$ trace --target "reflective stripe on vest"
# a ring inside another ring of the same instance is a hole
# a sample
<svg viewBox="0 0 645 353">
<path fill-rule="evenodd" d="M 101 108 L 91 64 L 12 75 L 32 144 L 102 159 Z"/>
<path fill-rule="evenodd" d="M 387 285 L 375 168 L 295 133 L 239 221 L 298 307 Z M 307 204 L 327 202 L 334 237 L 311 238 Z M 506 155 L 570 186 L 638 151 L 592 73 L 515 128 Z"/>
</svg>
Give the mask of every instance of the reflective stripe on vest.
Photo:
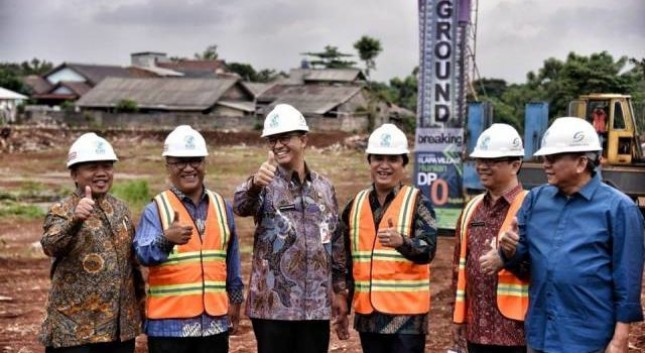
<svg viewBox="0 0 645 353">
<path fill-rule="evenodd" d="M 507 318 L 520 321 L 523 321 L 528 307 L 528 281 L 521 280 L 515 276 L 509 271 L 502 269 L 498 274 L 497 286 L 496 290 L 497 304 L 501 314 Z M 453 315 L 453 321 L 456 323 L 464 323 L 466 320 L 467 306 L 466 293 L 466 263 L 468 235 L 468 226 L 472 218 L 483 199 L 485 194 L 481 194 L 472 199 L 466 206 L 462 214 L 460 226 L 460 252 L 458 272 L 457 290 L 455 298 L 455 305 Z M 523 190 L 515 198 L 512 202 L 508 210 L 497 237 L 498 241 L 501 234 L 509 228 L 514 217 L 521 206 L 525 197 L 528 192 Z"/>
<path fill-rule="evenodd" d="M 197 316 L 205 312 L 212 316 L 225 315 L 228 311 L 228 297 L 226 291 L 226 253 L 230 236 L 225 201 L 219 194 L 206 190 L 209 200 L 203 238 L 199 234 L 197 228 L 193 222 L 193 231 L 190 241 L 183 245 L 175 245 L 167 260 L 160 264 L 149 267 L 149 287 L 147 301 L 147 318 L 154 319 L 188 318 Z M 172 191 L 166 191 L 153 198 L 159 211 L 162 228 L 167 229 L 173 221 L 175 211 L 179 214 L 180 223 L 184 225 L 192 223 L 192 218 L 177 196 Z"/>
<path fill-rule="evenodd" d="M 408 260 L 394 249 L 381 246 L 376 236 L 377 231 L 368 198 L 370 189 L 359 192 L 353 202 L 349 220 L 350 236 L 350 244 L 353 266 L 353 277 L 355 282 L 353 304 L 354 309 L 360 314 L 369 314 L 375 310 L 382 313 L 411 315 L 428 313 L 430 306 L 429 282 L 430 276 L 429 265 L 418 265 Z M 419 190 L 409 186 L 403 186 L 383 215 L 378 228 L 387 228 L 390 220 L 395 229 L 408 237 L 413 237 L 415 205 Z"/>
</svg>

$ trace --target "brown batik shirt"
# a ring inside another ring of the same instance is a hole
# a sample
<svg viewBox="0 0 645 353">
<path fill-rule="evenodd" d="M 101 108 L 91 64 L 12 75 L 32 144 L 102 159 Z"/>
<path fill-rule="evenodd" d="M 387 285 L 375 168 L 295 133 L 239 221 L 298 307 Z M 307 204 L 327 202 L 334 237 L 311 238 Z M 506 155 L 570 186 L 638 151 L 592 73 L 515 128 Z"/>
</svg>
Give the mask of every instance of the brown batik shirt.
<svg viewBox="0 0 645 353">
<path fill-rule="evenodd" d="M 72 220 L 75 207 L 83 196 L 78 192 L 53 205 L 46 216 L 41 243 L 46 254 L 53 258 L 51 272 L 51 288 L 46 309 L 46 315 L 39 338 L 45 346 L 65 347 L 96 343 L 131 340 L 135 338 L 141 331 L 140 303 L 144 295 L 143 282 L 132 249 L 134 229 L 129 210 L 125 204 L 109 194 L 97 199 L 90 217 L 81 223 Z"/>
<path fill-rule="evenodd" d="M 487 193 L 470 220 L 469 227 L 466 262 L 466 279 L 467 323 L 466 338 L 469 342 L 486 345 L 519 346 L 525 345 L 524 322 L 505 318 L 498 309 L 496 296 L 497 276 L 492 276 L 482 273 L 479 258 L 491 249 L 487 243 L 497 236 L 511 204 L 515 197 L 522 191 L 522 186 L 518 185 L 493 203 L 489 193 Z M 457 276 L 457 264 L 459 263 L 461 222 L 462 213 L 457 222 L 453 272 L 453 288 L 456 288 Z"/>
</svg>

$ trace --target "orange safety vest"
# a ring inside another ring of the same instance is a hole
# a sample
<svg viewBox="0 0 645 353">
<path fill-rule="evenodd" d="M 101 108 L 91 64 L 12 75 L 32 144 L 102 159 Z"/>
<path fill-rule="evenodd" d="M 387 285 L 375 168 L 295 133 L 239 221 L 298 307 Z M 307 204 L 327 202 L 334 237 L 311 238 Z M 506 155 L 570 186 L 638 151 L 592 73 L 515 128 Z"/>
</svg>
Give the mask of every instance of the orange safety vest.
<svg viewBox="0 0 645 353">
<path fill-rule="evenodd" d="M 197 227 L 193 225 L 193 232 L 190 241 L 183 245 L 175 245 L 167 260 L 159 265 L 149 267 L 149 286 L 147 300 L 147 318 L 152 319 L 176 319 L 196 317 L 205 312 L 212 316 L 222 316 L 228 313 L 228 299 L 226 291 L 226 279 L 227 275 L 226 262 L 228 244 L 230 237 L 225 201 L 219 194 L 206 190 L 209 202 L 203 238 L 199 235 Z M 165 191 L 155 197 L 154 200 L 158 208 L 163 229 L 168 229 L 174 218 L 174 211 L 178 212 L 180 219 L 184 224 L 192 218 L 178 197 L 172 191 Z"/>
<path fill-rule="evenodd" d="M 502 269 L 498 274 L 498 281 L 496 290 L 497 304 L 501 314 L 507 318 L 523 322 L 528 308 L 528 286 L 529 282 L 521 280 L 514 275 L 509 271 Z M 466 295 L 466 263 L 468 232 L 468 226 L 475 211 L 483 200 L 485 194 L 481 194 L 472 199 L 466 206 L 462 214 L 460 231 L 460 252 L 457 289 L 453 317 L 454 323 L 464 323 L 466 320 L 467 304 Z M 509 228 L 512 221 L 520 207 L 528 191 L 523 191 L 515 197 L 511 204 L 497 236 L 497 241 L 504 231 Z"/>
<path fill-rule="evenodd" d="M 371 189 L 360 191 L 353 201 L 349 222 L 350 246 L 352 255 L 354 287 L 353 307 L 358 314 L 370 314 L 375 310 L 381 313 L 407 315 L 429 313 L 430 305 L 430 293 L 429 289 L 430 275 L 429 265 L 416 264 L 402 256 L 399 252 L 392 248 L 383 247 L 376 236 L 377 232 L 368 198 Z M 415 205 L 419 190 L 409 186 L 403 186 L 384 213 L 378 228 L 387 228 L 390 221 L 399 233 L 409 236 L 413 236 Z"/>
</svg>

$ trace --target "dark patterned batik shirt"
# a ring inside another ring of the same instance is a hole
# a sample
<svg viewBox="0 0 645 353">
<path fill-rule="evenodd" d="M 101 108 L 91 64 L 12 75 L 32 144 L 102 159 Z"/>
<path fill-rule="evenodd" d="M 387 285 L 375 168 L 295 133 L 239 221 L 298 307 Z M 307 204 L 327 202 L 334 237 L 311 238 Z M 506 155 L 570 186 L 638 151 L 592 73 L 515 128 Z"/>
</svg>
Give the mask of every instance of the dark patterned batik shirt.
<svg viewBox="0 0 645 353">
<path fill-rule="evenodd" d="M 144 289 L 140 271 L 133 254 L 132 247 L 134 229 L 129 210 L 123 202 L 109 195 L 96 199 L 93 211 L 87 220 L 80 222 L 73 221 L 74 209 L 83 195 L 77 192 L 50 207 L 44 223 L 44 232 L 41 242 L 44 252 L 53 258 L 51 272 L 51 286 L 46 309 L 46 316 L 39 339 L 46 346 L 63 347 L 134 339 L 141 332 L 140 304 L 144 298 Z"/>
<path fill-rule="evenodd" d="M 498 309 L 496 296 L 497 276 L 482 274 L 479 258 L 490 250 L 489 242 L 497 236 L 513 199 L 522 191 L 522 186 L 518 185 L 494 202 L 488 193 L 473 214 L 469 226 L 466 261 L 466 283 L 467 319 L 466 339 L 470 342 L 486 345 L 517 346 L 525 345 L 524 334 L 524 323 L 503 317 Z M 454 264 L 458 264 L 459 256 L 460 238 L 456 235 Z M 456 266 L 453 266 L 453 288 L 456 288 Z M 461 230 L 461 216 L 460 216 L 455 234 L 460 234 Z"/>
<path fill-rule="evenodd" d="M 328 179 L 307 168 L 304 180 L 300 181 L 297 173 L 288 173 L 278 166 L 275 178 L 266 188 L 254 188 L 251 177 L 236 189 L 233 208 L 238 216 L 253 216 L 256 226 L 254 241 L 251 276 L 245 313 L 251 318 L 277 320 L 329 320 L 331 312 L 332 282 L 332 269 L 341 275 L 335 276 L 342 286 L 344 269 L 340 269 L 344 264 L 343 241 L 338 231 L 338 212 L 334 188 Z"/>
</svg>

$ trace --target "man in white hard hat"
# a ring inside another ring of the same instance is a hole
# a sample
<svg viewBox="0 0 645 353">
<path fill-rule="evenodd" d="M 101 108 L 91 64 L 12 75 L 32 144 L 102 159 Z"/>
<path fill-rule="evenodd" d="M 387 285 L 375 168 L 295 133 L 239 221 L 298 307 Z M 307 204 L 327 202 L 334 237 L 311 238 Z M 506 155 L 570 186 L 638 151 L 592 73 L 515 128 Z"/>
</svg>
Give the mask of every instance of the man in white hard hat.
<svg viewBox="0 0 645 353">
<path fill-rule="evenodd" d="M 199 132 L 185 124 L 174 129 L 166 138 L 162 155 L 165 159 L 167 173 L 170 187 L 156 196 L 144 210 L 137 231 L 134 245 L 137 256 L 141 263 L 149 267 L 147 304 L 145 332 L 148 337 L 148 348 L 151 353 L 177 352 L 228 353 L 229 333 L 235 333 L 238 327 L 240 305 L 243 301 L 243 291 L 238 240 L 231 207 L 219 194 L 206 188 L 204 184 L 207 150 L 205 140 Z"/>
<path fill-rule="evenodd" d="M 456 224 L 455 251 L 453 266 L 453 287 L 456 291 L 453 319 L 456 325 L 455 338 L 466 340 L 468 353 L 525 353 L 524 319 L 528 305 L 528 278 L 519 278 L 508 271 L 497 272 L 501 267 L 502 263 L 496 246 L 499 235 L 509 228 L 526 194 L 518 179 L 524 153 L 522 141 L 518 133 L 512 126 L 505 124 L 493 124 L 480 135 L 470 158 L 474 159 L 477 173 L 486 192 L 473 198 L 464 208 Z"/>
<path fill-rule="evenodd" d="M 341 223 L 346 246 L 347 271 L 349 279 L 350 297 L 355 314 L 354 327 L 359 333 L 363 352 L 370 353 L 390 352 L 409 353 L 424 352 L 430 305 L 430 273 L 429 264 L 435 255 L 437 226 L 431 202 L 417 188 L 403 184 L 405 177 L 405 168 L 409 161 L 408 141 L 404 133 L 392 124 L 384 124 L 370 135 L 366 151 L 372 182 L 370 187 L 360 192 L 348 203 L 342 214 Z M 338 327 L 337 331 L 347 330 L 348 323 L 346 317 L 338 322 L 346 326 Z M 345 298 L 338 298 L 339 303 Z"/>
<path fill-rule="evenodd" d="M 268 149 L 267 159 L 260 168 L 236 189 L 234 200 L 234 212 L 240 216 L 253 216 L 256 226 L 254 237 L 252 268 L 246 311 L 252 322 L 259 353 L 328 352 L 331 313 L 331 291 L 344 291 L 344 272 L 339 267 L 342 262 L 338 257 L 343 255 L 343 245 L 337 231 L 338 218 L 335 191 L 330 181 L 310 168 L 305 161 L 304 153 L 308 143 L 308 126 L 302 114 L 292 106 L 279 103 L 265 118 L 262 136 L 266 141 Z"/>
<path fill-rule="evenodd" d="M 591 124 L 582 119 L 571 117 L 557 118 L 543 136 L 541 148 L 534 154 L 542 158 L 548 184 L 532 189 L 526 197 L 511 231 L 505 233 L 500 240 L 500 246 L 506 258 L 507 268 L 512 268 L 519 260 L 528 260 L 530 264 L 529 310 L 526 319 L 526 337 L 529 352 L 567 353 L 572 352 L 627 352 L 630 323 L 642 321 L 641 292 L 644 258 L 643 217 L 634 202 L 621 192 L 603 183 L 596 169 L 601 151 L 598 135 Z"/>
<path fill-rule="evenodd" d="M 141 322 L 139 301 L 143 300 L 144 292 L 142 277 L 132 251 L 134 232 L 130 211 L 125 203 L 109 194 L 112 185 L 114 172 L 113 165 L 118 159 L 109 142 L 93 133 L 86 133 L 78 138 L 69 148 L 67 166 L 76 188 L 72 195 L 55 204 L 49 209 L 44 224 L 44 232 L 41 242 L 45 254 L 53 258 L 51 270 L 51 286 L 46 308 L 46 315 L 39 338 L 46 348 L 46 353 L 81 352 L 104 352 L 133 353 L 135 348 L 135 338 L 140 332 Z"/>
</svg>

